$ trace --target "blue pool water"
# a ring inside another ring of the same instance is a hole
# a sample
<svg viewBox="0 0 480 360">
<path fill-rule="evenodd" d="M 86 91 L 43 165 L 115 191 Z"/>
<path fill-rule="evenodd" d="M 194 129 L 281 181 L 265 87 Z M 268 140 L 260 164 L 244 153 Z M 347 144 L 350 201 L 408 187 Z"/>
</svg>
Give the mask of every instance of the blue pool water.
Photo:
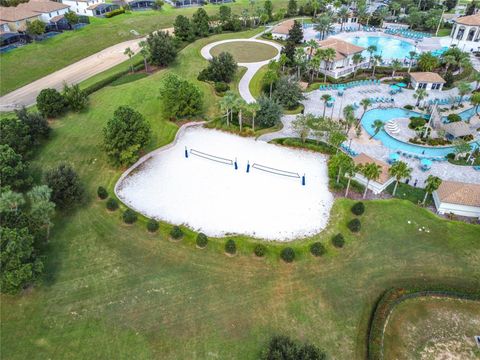
<svg viewBox="0 0 480 360">
<path fill-rule="evenodd" d="M 415 50 L 415 46 L 405 41 L 398 39 L 386 37 L 376 36 L 369 36 L 367 37 L 352 37 L 345 40 L 349 42 L 362 47 L 367 48 L 372 45 L 376 45 L 377 49 L 376 55 L 381 55 L 385 59 L 402 59 L 407 58 L 409 52 Z M 369 53 L 364 50 L 363 56 L 367 58 L 369 57 Z"/>
<path fill-rule="evenodd" d="M 389 134 L 382 130 L 374 138 L 383 142 L 383 145 L 395 151 L 401 151 L 406 152 L 424 157 L 443 157 L 450 153 L 454 152 L 454 147 L 452 146 L 432 148 L 420 146 L 398 140 L 390 136 Z M 366 112 L 361 121 L 362 125 L 369 135 L 373 135 L 374 130 L 373 130 L 372 125 L 375 120 L 379 119 L 385 123 L 393 119 L 400 118 L 408 118 L 414 116 L 424 116 L 417 112 L 399 108 L 389 108 L 387 109 L 373 109 Z M 459 114 L 465 121 L 467 119 L 474 114 L 471 108 Z M 472 143 L 473 148 L 479 147 L 477 143 Z"/>
</svg>

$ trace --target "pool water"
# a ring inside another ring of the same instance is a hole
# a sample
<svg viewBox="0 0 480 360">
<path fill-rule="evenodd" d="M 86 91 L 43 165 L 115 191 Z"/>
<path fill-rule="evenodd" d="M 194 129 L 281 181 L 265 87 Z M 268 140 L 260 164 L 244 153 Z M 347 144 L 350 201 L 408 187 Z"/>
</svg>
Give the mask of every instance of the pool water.
<svg viewBox="0 0 480 360">
<path fill-rule="evenodd" d="M 377 52 L 375 52 L 375 55 L 381 55 L 383 59 L 406 59 L 410 51 L 415 51 L 415 46 L 405 41 L 398 39 L 386 37 L 376 36 L 369 36 L 367 37 L 352 37 L 345 40 L 355 45 L 367 48 L 372 45 L 375 45 L 377 48 Z M 368 59 L 369 53 L 365 51 L 361 54 Z"/>
<path fill-rule="evenodd" d="M 422 157 L 444 157 L 448 154 L 454 152 L 454 146 L 438 147 L 435 148 L 419 146 L 411 143 L 401 141 L 392 137 L 386 132 L 382 130 L 373 138 L 381 141 L 383 145 L 389 148 L 393 151 L 401 151 L 416 154 Z M 379 119 L 385 123 L 393 119 L 404 118 L 409 118 L 413 116 L 425 116 L 422 114 L 417 112 L 399 108 L 390 108 L 386 109 L 373 109 L 366 112 L 361 121 L 362 125 L 369 135 L 373 135 L 374 131 L 372 125 L 375 120 Z M 469 118 L 473 113 L 470 108 L 459 115 L 465 120 Z M 473 142 L 471 144 L 473 148 L 479 147 L 477 143 Z"/>
</svg>

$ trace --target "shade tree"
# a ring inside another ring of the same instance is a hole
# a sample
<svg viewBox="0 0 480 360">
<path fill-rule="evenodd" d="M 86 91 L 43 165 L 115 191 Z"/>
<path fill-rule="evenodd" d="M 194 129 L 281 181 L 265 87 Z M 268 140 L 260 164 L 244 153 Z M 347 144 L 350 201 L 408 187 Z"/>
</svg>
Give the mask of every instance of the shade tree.
<svg viewBox="0 0 480 360">
<path fill-rule="evenodd" d="M 172 120 L 199 115 L 203 109 L 203 95 L 197 86 L 185 80 L 174 74 L 170 73 L 162 80 L 160 88 L 160 96 L 162 103 L 163 111 L 163 115 Z"/>
</svg>

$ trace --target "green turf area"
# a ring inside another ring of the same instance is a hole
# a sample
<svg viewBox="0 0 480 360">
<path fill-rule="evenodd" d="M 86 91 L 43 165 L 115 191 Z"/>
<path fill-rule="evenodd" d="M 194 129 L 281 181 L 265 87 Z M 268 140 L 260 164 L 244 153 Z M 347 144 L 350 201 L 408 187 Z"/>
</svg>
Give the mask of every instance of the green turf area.
<svg viewBox="0 0 480 360">
<path fill-rule="evenodd" d="M 263 66 L 256 72 L 251 81 L 249 85 L 249 88 L 252 95 L 256 98 L 260 97 L 262 95 L 263 77 L 267 71 L 268 70 L 268 66 Z"/>
<path fill-rule="evenodd" d="M 161 11 L 140 11 L 124 14 L 108 19 L 91 18 L 91 24 L 79 30 L 66 32 L 47 40 L 29 45 L 1 55 L 2 80 L 0 87 L 0 96 L 7 93 L 66 66 L 115 44 L 134 38 L 130 31 L 134 30 L 142 35 L 146 35 L 152 31 L 171 27 L 177 14 L 191 17 L 198 7 L 175 9 L 166 4 Z M 239 0 L 234 3 L 228 4 L 235 13 L 240 14 L 242 9 L 250 7 L 248 0 Z M 217 14 L 219 6 L 209 4 L 203 7 L 210 15 Z M 288 0 L 273 0 L 274 9 L 278 9 L 286 6 Z M 264 4 L 260 0 L 257 4 Z"/>
<path fill-rule="evenodd" d="M 451 32 L 451 28 L 441 28 L 440 30 L 439 28 L 438 34 L 436 36 L 440 37 L 449 36 Z"/>
<path fill-rule="evenodd" d="M 196 81 L 198 73 L 208 62 L 200 57 L 200 49 L 207 43 L 228 38 L 251 37 L 255 32 L 217 35 L 195 42 L 182 50 L 173 66 L 149 76 L 116 86 L 109 86 L 91 95 L 89 111 L 77 114 L 72 113 L 52 122 L 53 132 L 51 139 L 40 149 L 32 164 L 37 169 L 47 169 L 66 161 L 74 166 L 88 190 L 89 204 L 68 215 L 58 215 L 45 254 L 45 275 L 39 285 L 20 296 L 2 296 L 0 334 L 3 359 L 47 358 L 90 359 L 122 358 L 151 359 L 257 359 L 260 351 L 272 335 L 280 333 L 321 346 L 334 359 L 364 359 L 368 320 L 374 303 L 381 292 L 403 280 L 421 278 L 450 279 L 480 286 L 480 249 L 478 245 L 480 227 L 441 219 L 430 212 L 403 200 L 368 201 L 362 220 L 362 231 L 356 235 L 349 234 L 345 224 L 354 217 L 350 211 L 352 200 L 339 199 L 334 203 L 328 228 L 317 236 L 292 243 L 297 255 L 296 262 L 288 265 L 279 260 L 280 244 L 272 243 L 265 259 L 256 259 L 252 254 L 253 245 L 259 241 L 240 236 L 235 237 L 239 254 L 232 258 L 225 256 L 223 246 L 225 239 L 212 239 L 204 251 L 195 248 L 193 231 L 187 231 L 184 240 L 175 243 L 168 240 L 169 225 L 162 223 L 158 235 L 147 234 L 144 218 L 131 227 L 122 224 L 120 211 L 111 214 L 105 210 L 105 203 L 95 199 L 96 188 L 101 184 L 111 191 L 122 170 L 109 166 L 102 150 L 102 129 L 118 105 L 130 105 L 143 114 L 151 124 L 154 135 L 147 151 L 172 142 L 178 126 L 164 120 L 159 95 L 159 82 L 167 72 L 174 72 L 200 86 L 205 96 L 205 115 L 211 117 L 217 113 L 216 98 L 211 85 Z M 314 241 L 324 242 L 328 254 L 318 259 L 309 255 L 308 246 Z M 330 243 L 330 237 L 341 231 L 346 237 L 346 247 L 338 251 Z M 417 230 L 424 226 L 429 232 Z"/>
<path fill-rule="evenodd" d="M 405 359 L 409 358 L 424 359 L 458 359 L 471 360 L 480 358 L 480 350 L 476 345 L 474 339 L 480 328 L 480 302 L 476 301 L 459 300 L 442 298 L 423 297 L 404 301 L 394 309 L 386 327 L 384 347 L 385 359 Z"/>
<path fill-rule="evenodd" d="M 272 46 L 260 43 L 246 42 L 234 42 L 232 43 L 226 43 L 218 45 L 212 48 L 210 52 L 213 56 L 218 56 L 222 52 L 227 52 L 231 53 L 235 60 L 238 62 L 246 63 L 263 61 L 271 59 L 277 55 L 278 53 L 277 49 Z"/>
</svg>

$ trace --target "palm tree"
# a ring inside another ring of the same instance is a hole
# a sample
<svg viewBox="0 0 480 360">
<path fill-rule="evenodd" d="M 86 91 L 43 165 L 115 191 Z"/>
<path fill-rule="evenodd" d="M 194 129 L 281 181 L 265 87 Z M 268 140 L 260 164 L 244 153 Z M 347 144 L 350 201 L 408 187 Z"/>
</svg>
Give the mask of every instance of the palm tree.
<svg viewBox="0 0 480 360">
<path fill-rule="evenodd" d="M 396 72 L 400 70 L 402 67 L 402 62 L 400 60 L 396 59 L 394 60 L 393 60 L 391 64 L 392 72 L 392 77 L 394 77 Z"/>
<path fill-rule="evenodd" d="M 320 8 L 320 4 L 318 0 L 313 0 L 311 3 L 311 5 L 314 11 L 313 16 L 314 20 L 316 18 L 318 9 Z"/>
<path fill-rule="evenodd" d="M 328 103 L 332 98 L 333 97 L 329 94 L 325 94 L 321 96 L 322 101 L 323 99 L 324 105 L 323 116 L 321 117 L 325 118 L 326 109 L 327 105 L 327 101 Z"/>
<path fill-rule="evenodd" d="M 307 40 L 306 47 L 310 48 L 309 49 L 309 57 L 311 60 L 314 50 L 317 50 L 319 46 L 316 40 L 314 39 L 310 39 L 308 42 Z"/>
<path fill-rule="evenodd" d="M 140 49 L 140 53 L 144 60 L 144 64 L 145 72 L 148 72 L 148 68 L 147 59 L 149 55 L 150 54 L 148 45 L 146 41 L 143 41 L 139 42 Z"/>
<path fill-rule="evenodd" d="M 352 59 L 354 66 L 354 73 L 353 78 L 357 77 L 356 76 L 357 70 L 357 65 L 365 60 L 365 58 L 360 54 L 362 53 L 357 53 L 353 55 Z"/>
<path fill-rule="evenodd" d="M 227 127 L 229 127 L 230 123 L 230 118 L 233 118 L 233 109 L 235 105 L 237 100 L 237 96 L 234 92 L 230 91 L 228 91 L 225 95 L 220 101 L 220 105 L 223 111 L 226 111 L 226 115 Z"/>
<path fill-rule="evenodd" d="M 371 139 L 377 135 L 384 127 L 384 122 L 378 119 L 373 122 L 372 127 L 374 129 L 374 133 L 371 135 L 369 139 Z"/>
<path fill-rule="evenodd" d="M 474 71 L 476 72 L 473 72 L 472 76 L 472 80 L 476 81 L 475 82 L 475 89 L 473 90 L 477 90 L 480 82 L 480 72 Z"/>
<path fill-rule="evenodd" d="M 305 64 L 305 52 L 303 48 L 297 48 L 295 51 L 294 59 L 297 67 L 297 79 L 299 80 L 301 76 L 301 69 Z"/>
<path fill-rule="evenodd" d="M 413 95 L 414 98 L 418 100 L 417 101 L 416 106 L 418 107 L 420 106 L 420 102 L 427 97 L 428 97 L 428 94 L 426 90 L 424 89 L 418 88 Z"/>
<path fill-rule="evenodd" d="M 400 4 L 396 2 L 392 2 L 390 5 L 391 10 L 392 8 L 393 14 L 392 14 L 394 17 L 399 10 L 400 12 L 401 6 Z"/>
<path fill-rule="evenodd" d="M 373 45 L 371 45 L 367 47 L 367 51 L 369 54 L 369 67 L 371 67 L 371 63 L 372 61 L 373 55 L 377 50 L 377 46 Z"/>
<path fill-rule="evenodd" d="M 392 195 L 395 196 L 399 182 L 404 178 L 410 178 L 413 168 L 409 167 L 407 163 L 402 161 L 397 161 L 390 167 L 389 172 L 389 174 L 394 177 L 395 177 L 396 181 L 393 191 Z"/>
<path fill-rule="evenodd" d="M 256 102 L 252 103 L 249 103 L 248 106 L 248 112 L 251 114 L 252 118 L 252 129 L 254 133 L 255 131 L 255 120 L 257 112 L 260 110 L 260 105 Z"/>
<path fill-rule="evenodd" d="M 238 96 L 235 102 L 234 107 L 237 111 L 238 113 L 239 131 L 242 132 L 243 124 L 243 119 L 242 115 L 244 110 L 246 109 L 247 105 L 246 101 L 242 98 Z"/>
<path fill-rule="evenodd" d="M 426 181 L 425 191 L 426 191 L 422 204 L 424 205 L 428 196 L 429 195 L 433 193 L 433 191 L 437 190 L 443 181 L 438 177 L 437 176 L 429 175 Z"/>
<path fill-rule="evenodd" d="M 317 73 L 321 63 L 321 59 L 317 56 L 315 56 L 310 60 L 309 65 L 311 73 L 311 77 L 310 82 L 313 82 L 313 80 L 316 74 Z"/>
<path fill-rule="evenodd" d="M 376 76 L 375 75 L 375 72 L 377 65 L 381 63 L 382 59 L 382 56 L 380 55 L 374 55 L 373 60 L 373 66 L 372 77 Z"/>
<path fill-rule="evenodd" d="M 409 60 L 408 73 L 410 73 L 413 61 L 417 55 L 418 54 L 414 51 L 410 51 L 408 57 Z"/>
<path fill-rule="evenodd" d="M 332 30 L 332 21 L 331 17 L 327 14 L 324 14 L 320 16 L 320 17 L 316 19 L 316 24 L 313 28 L 320 33 L 322 41 L 324 39 L 326 34 L 330 33 Z"/>
<path fill-rule="evenodd" d="M 335 164 L 338 169 L 336 179 L 336 183 L 339 183 L 341 175 L 344 173 L 345 169 L 347 169 L 353 166 L 353 159 L 342 152 L 333 155 L 332 158 L 332 164 Z"/>
<path fill-rule="evenodd" d="M 472 94 L 470 101 L 472 105 L 476 107 L 476 114 L 479 115 L 478 108 L 479 110 L 480 102 L 480 92 L 476 92 Z"/>
<path fill-rule="evenodd" d="M 273 85 L 278 79 L 278 75 L 276 71 L 272 69 L 268 69 L 265 73 L 263 77 L 263 81 L 265 84 L 269 84 L 269 96 L 271 99 L 272 93 Z"/>
<path fill-rule="evenodd" d="M 362 117 L 361 115 L 358 121 L 357 127 L 359 126 L 360 122 L 364 115 L 367 110 L 372 104 L 371 100 L 369 98 L 365 98 L 360 101 L 360 105 L 362 106 L 363 110 Z"/>
<path fill-rule="evenodd" d="M 282 69 L 282 73 L 285 72 L 285 67 L 289 60 L 286 54 L 282 53 L 279 58 L 278 62 Z"/>
<path fill-rule="evenodd" d="M 343 30 L 344 21 L 348 18 L 349 14 L 350 13 L 348 8 L 346 7 L 342 7 L 338 10 L 337 15 L 340 21 L 341 25 L 341 27 L 340 31 L 344 31 Z"/>
<path fill-rule="evenodd" d="M 451 65 L 455 65 L 457 64 L 456 57 L 453 55 L 447 55 L 443 56 L 443 62 L 445 63 L 445 67 L 444 74 L 446 74 L 447 73 L 449 68 Z"/>
<path fill-rule="evenodd" d="M 326 70 L 327 67 L 331 67 L 329 65 L 335 60 L 336 56 L 336 51 L 332 48 L 325 48 L 323 52 L 323 59 L 325 63 L 325 69 Z M 325 71 L 324 76 L 324 82 L 326 82 L 326 75 L 327 77 L 326 71 Z"/>
<path fill-rule="evenodd" d="M 356 174 L 359 170 L 359 167 L 353 164 L 352 166 L 348 166 L 345 171 L 345 175 L 348 179 L 345 195 L 345 197 L 348 197 L 349 190 L 351 182 L 351 180 Z"/>
<path fill-rule="evenodd" d="M 132 56 L 133 58 L 134 52 L 130 49 L 132 48 L 128 47 L 124 50 L 124 55 L 128 56 L 128 57 L 131 63 Z M 133 64 L 130 64 L 130 67 L 132 73 L 133 71 Z"/>
<path fill-rule="evenodd" d="M 363 176 L 367 179 L 367 181 L 363 197 L 365 199 L 370 181 L 374 181 L 378 179 L 380 177 L 381 173 L 381 166 L 375 163 L 366 163 L 368 164 L 364 164 L 361 168 L 361 172 Z"/>
<path fill-rule="evenodd" d="M 467 94 L 472 90 L 470 84 L 462 81 L 457 86 L 460 97 L 459 100 L 458 105 L 460 105 L 463 99 L 463 97 Z"/>
<path fill-rule="evenodd" d="M 339 148 L 342 143 L 347 139 L 346 135 L 343 132 L 334 130 L 329 132 L 328 139 L 328 143 L 336 149 L 336 153 L 338 153 Z"/>
</svg>

